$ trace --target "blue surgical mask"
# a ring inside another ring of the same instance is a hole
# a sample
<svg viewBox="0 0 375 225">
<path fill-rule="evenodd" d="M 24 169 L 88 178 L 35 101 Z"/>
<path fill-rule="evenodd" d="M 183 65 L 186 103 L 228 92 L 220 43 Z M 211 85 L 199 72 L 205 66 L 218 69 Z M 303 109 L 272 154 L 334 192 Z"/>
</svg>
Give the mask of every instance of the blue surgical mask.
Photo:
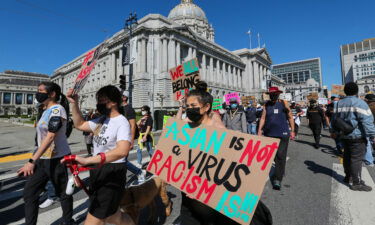
<svg viewBox="0 0 375 225">
<path fill-rule="evenodd" d="M 236 109 L 238 106 L 238 104 L 234 103 L 232 105 L 231 103 L 231 108 L 234 109 Z"/>
</svg>

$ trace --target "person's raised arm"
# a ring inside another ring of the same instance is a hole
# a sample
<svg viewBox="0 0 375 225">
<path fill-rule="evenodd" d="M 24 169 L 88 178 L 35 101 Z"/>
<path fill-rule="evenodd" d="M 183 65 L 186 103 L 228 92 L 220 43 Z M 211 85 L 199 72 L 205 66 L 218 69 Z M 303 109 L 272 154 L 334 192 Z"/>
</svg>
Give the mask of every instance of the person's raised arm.
<svg viewBox="0 0 375 225">
<path fill-rule="evenodd" d="M 78 95 L 73 95 L 73 89 L 69 89 L 66 96 L 69 102 L 70 102 L 70 106 L 72 114 L 72 118 L 74 123 L 74 127 L 79 130 L 82 131 L 88 132 L 92 132 L 91 128 L 90 130 L 89 122 L 84 120 L 81 112 L 78 105 Z"/>
</svg>

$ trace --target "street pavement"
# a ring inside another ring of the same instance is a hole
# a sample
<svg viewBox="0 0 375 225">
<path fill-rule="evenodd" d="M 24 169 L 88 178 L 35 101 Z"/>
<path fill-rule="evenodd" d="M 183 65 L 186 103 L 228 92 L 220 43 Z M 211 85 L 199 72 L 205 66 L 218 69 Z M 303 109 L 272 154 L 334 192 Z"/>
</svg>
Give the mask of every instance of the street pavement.
<svg viewBox="0 0 375 225">
<path fill-rule="evenodd" d="M 275 225 L 370 225 L 375 224 L 375 215 L 373 211 L 375 207 L 375 190 L 368 193 L 350 191 L 348 186 L 342 183 L 343 175 L 342 159 L 335 154 L 332 148 L 334 142 L 328 137 L 328 133 L 324 130 L 320 149 L 315 149 L 312 144 L 314 139 L 306 125 L 302 125 L 297 140 L 290 142 L 285 177 L 283 181 L 281 191 L 274 191 L 269 181 L 267 182 L 261 199 L 269 208 L 272 214 Z M 24 206 L 22 196 L 25 179 L 16 177 L 15 173 L 27 160 L 34 149 L 34 138 L 35 132 L 33 128 L 26 127 L 0 122 L 0 224 L 24 224 Z M 157 224 L 173 224 L 178 221 L 181 201 L 181 196 L 179 191 L 172 187 L 168 187 L 169 194 L 174 204 L 172 214 L 169 218 L 159 217 Z M 81 224 L 84 220 L 89 202 L 85 193 L 80 189 L 74 195 L 74 219 Z M 39 210 L 38 224 L 58 224 L 61 213 L 60 204 L 56 203 L 47 209 Z M 70 146 L 74 154 L 86 154 L 82 133 L 75 130 L 69 139 Z M 375 168 L 364 166 L 362 173 L 363 180 L 375 189 Z M 140 224 L 146 224 L 147 214 L 147 209 L 142 212 Z M 137 157 L 133 150 L 129 157 L 130 161 L 135 162 Z M 88 173 L 80 175 L 87 182 Z M 145 152 L 145 161 L 150 160 Z"/>
</svg>

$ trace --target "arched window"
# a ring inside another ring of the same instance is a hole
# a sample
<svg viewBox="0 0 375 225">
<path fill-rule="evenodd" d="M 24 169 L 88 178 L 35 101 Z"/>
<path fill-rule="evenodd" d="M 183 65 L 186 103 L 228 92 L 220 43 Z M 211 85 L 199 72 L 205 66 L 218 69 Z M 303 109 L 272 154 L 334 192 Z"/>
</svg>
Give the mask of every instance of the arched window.
<svg viewBox="0 0 375 225">
<path fill-rule="evenodd" d="M 367 86 L 364 86 L 364 92 L 367 93 L 370 91 L 369 86 L 365 85 Z"/>
</svg>

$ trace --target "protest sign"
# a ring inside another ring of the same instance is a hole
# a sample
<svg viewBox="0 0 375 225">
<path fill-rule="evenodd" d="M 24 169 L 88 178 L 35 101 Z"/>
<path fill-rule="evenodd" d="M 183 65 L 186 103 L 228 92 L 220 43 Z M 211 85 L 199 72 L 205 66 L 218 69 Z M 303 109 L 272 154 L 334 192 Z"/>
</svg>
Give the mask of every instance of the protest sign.
<svg viewBox="0 0 375 225">
<path fill-rule="evenodd" d="M 198 60 L 195 58 L 182 64 L 174 68 L 169 70 L 172 82 L 172 86 L 174 98 L 177 101 L 186 95 L 189 91 L 189 90 L 194 88 L 196 83 L 198 83 L 200 79 Z"/>
<path fill-rule="evenodd" d="M 217 110 L 222 109 L 222 101 L 221 103 L 222 99 L 218 98 L 216 99 L 214 99 L 212 107 L 212 110 L 215 110 L 213 111 Z"/>
<path fill-rule="evenodd" d="M 241 224 L 249 224 L 252 218 L 268 177 L 271 166 L 278 148 L 279 140 L 265 137 L 251 135 L 232 130 L 222 129 L 202 125 L 196 128 L 180 120 L 170 118 L 167 122 L 151 160 L 146 170 L 151 172 L 185 193 L 190 197 L 203 203 Z"/>
<path fill-rule="evenodd" d="M 345 96 L 344 89 L 344 85 L 336 85 L 334 84 L 332 85 L 331 94 L 333 94 L 341 96 Z"/>
<path fill-rule="evenodd" d="M 325 105 L 329 104 L 328 103 L 328 99 L 326 98 L 319 98 L 318 100 L 318 104 Z"/>
<path fill-rule="evenodd" d="M 163 118 L 163 128 L 164 128 L 169 118 L 171 118 L 171 116 L 164 115 Z"/>
<path fill-rule="evenodd" d="M 236 98 L 239 104 L 241 103 L 241 100 L 238 93 L 236 92 L 231 93 L 225 94 L 225 101 L 227 105 L 230 105 L 230 99 L 232 98 Z"/>
<path fill-rule="evenodd" d="M 101 44 L 100 46 L 93 50 L 89 51 L 86 55 L 82 64 L 81 69 L 75 81 L 75 83 L 73 89 L 73 94 L 77 94 L 84 86 L 87 80 L 90 73 L 94 67 L 98 58 L 102 48 L 103 48 L 104 44 Z"/>
<path fill-rule="evenodd" d="M 255 96 L 242 96 L 241 99 L 241 101 L 244 106 L 248 106 L 249 104 L 251 105 L 255 103 L 256 103 L 256 101 Z"/>
<path fill-rule="evenodd" d="M 318 100 L 319 96 L 317 92 L 311 92 L 313 93 L 309 93 L 306 97 L 309 101 L 312 100 Z"/>
</svg>

